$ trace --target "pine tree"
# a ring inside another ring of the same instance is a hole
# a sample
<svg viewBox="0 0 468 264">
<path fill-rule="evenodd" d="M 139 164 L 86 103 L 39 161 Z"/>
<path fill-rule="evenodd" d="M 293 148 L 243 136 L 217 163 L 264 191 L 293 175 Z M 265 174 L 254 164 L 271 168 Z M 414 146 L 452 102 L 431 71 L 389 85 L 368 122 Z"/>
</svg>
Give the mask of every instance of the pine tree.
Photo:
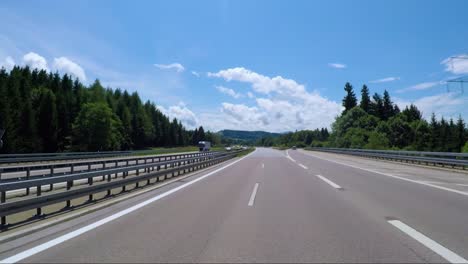
<svg viewBox="0 0 468 264">
<path fill-rule="evenodd" d="M 456 140 L 457 142 L 455 151 L 460 152 L 461 152 L 462 149 L 464 145 L 467 140 L 467 135 L 465 131 L 465 124 L 460 114 L 456 124 Z"/>
<path fill-rule="evenodd" d="M 370 108 L 370 113 L 375 116 L 381 119 L 385 118 L 384 117 L 384 110 L 383 101 L 381 97 L 378 93 L 375 93 L 373 96 L 373 100 L 371 101 Z"/>
<path fill-rule="evenodd" d="M 5 152 L 12 153 L 16 152 L 19 146 L 20 140 L 18 136 L 21 125 L 21 110 L 22 100 L 20 92 L 21 88 L 21 68 L 16 66 L 11 70 L 7 81 L 6 88 L 6 92 L 8 104 L 8 115 L 7 122 L 5 126 L 4 142 L 4 148 Z"/>
<path fill-rule="evenodd" d="M 198 145 L 198 140 L 199 136 L 198 134 L 198 130 L 196 127 L 192 134 L 192 145 Z"/>
<path fill-rule="evenodd" d="M 37 121 L 38 134 L 41 139 L 42 147 L 41 152 L 55 152 L 57 149 L 57 133 L 58 127 L 57 120 L 56 99 L 54 94 L 51 90 L 43 88 L 41 92 L 41 98 L 38 112 Z"/>
<path fill-rule="evenodd" d="M 198 141 L 204 141 L 205 139 L 205 134 L 204 129 L 201 125 L 198 130 Z M 197 143 L 198 145 L 198 142 Z"/>
<path fill-rule="evenodd" d="M 4 131 L 7 127 L 10 121 L 9 120 L 10 117 L 9 112 L 9 101 L 7 95 L 7 81 L 8 75 L 5 69 L 2 67 L 0 70 L 0 130 Z M 0 146 L 0 153 L 5 152 L 6 152 L 4 147 Z M 0 139 L 1 141 L 2 139 L 5 146 L 5 137 L 1 138 Z"/>
<path fill-rule="evenodd" d="M 348 81 L 345 85 L 344 90 L 346 91 L 346 95 L 343 100 L 342 103 L 343 107 L 345 108 L 343 112 L 343 114 L 344 114 L 351 109 L 357 105 L 357 100 L 352 86 Z"/>
<path fill-rule="evenodd" d="M 17 151 L 24 153 L 29 153 L 37 151 L 37 146 L 38 146 L 37 142 L 36 133 L 36 126 L 34 113 L 31 105 L 31 101 L 28 99 L 23 102 L 21 112 L 21 119 L 22 121 L 19 128 L 18 127 L 18 132 L 17 136 L 19 140 L 18 139 Z"/>
<path fill-rule="evenodd" d="M 432 113 L 430 123 L 430 132 L 431 136 L 430 147 L 431 151 L 440 151 L 439 146 L 439 140 L 438 140 L 440 135 L 439 126 L 439 122 L 438 122 L 434 113 Z"/>
<path fill-rule="evenodd" d="M 394 116 L 394 110 L 393 103 L 387 90 L 384 91 L 383 100 L 383 111 L 382 118 L 383 120 L 387 120 L 393 116 Z"/>
<path fill-rule="evenodd" d="M 367 86 L 365 85 L 364 84 L 361 90 L 361 99 L 360 106 L 365 112 L 369 113 L 370 111 L 370 103 L 371 103 L 369 94 L 369 90 Z"/>
<path fill-rule="evenodd" d="M 402 112 L 407 122 L 411 122 L 419 120 L 423 119 L 422 118 L 422 114 L 419 110 L 415 105 L 412 104 L 408 107 L 407 105 L 406 107 Z"/>
</svg>

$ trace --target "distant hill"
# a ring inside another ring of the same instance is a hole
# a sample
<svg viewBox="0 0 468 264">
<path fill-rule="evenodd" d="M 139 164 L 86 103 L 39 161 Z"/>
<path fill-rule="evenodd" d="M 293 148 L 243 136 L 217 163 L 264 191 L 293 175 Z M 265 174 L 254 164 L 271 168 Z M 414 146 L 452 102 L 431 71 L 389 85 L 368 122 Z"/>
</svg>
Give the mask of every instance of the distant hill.
<svg viewBox="0 0 468 264">
<path fill-rule="evenodd" d="M 237 142 L 238 141 L 243 141 L 247 143 L 253 143 L 260 139 L 264 137 L 277 137 L 281 135 L 280 133 L 274 133 L 262 131 L 251 131 L 231 130 L 222 130 L 217 133 L 220 135 L 225 139 L 230 139 Z"/>
</svg>

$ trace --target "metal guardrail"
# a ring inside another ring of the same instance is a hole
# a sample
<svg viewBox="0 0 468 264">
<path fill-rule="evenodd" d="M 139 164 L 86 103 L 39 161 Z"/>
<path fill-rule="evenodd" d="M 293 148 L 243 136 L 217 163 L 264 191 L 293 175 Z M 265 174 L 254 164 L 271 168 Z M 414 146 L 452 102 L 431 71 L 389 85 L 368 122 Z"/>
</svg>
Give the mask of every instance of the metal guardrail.
<svg viewBox="0 0 468 264">
<path fill-rule="evenodd" d="M 311 150 L 335 153 L 382 159 L 386 159 L 398 161 L 423 163 L 427 165 L 431 165 L 435 166 L 439 165 L 444 166 L 449 166 L 453 168 L 457 167 L 457 166 L 464 170 L 468 167 L 468 153 L 458 153 L 436 152 L 401 151 L 383 150 L 350 149 L 338 148 L 309 148 Z"/>
<path fill-rule="evenodd" d="M 132 151 L 106 151 L 102 152 L 73 152 L 51 153 L 43 153 L 21 154 L 0 154 L 0 164 L 4 164 L 26 162 L 35 162 L 54 161 L 61 160 L 80 159 L 84 159 L 104 157 L 113 157 L 120 156 L 129 155 L 133 153 Z"/>
<path fill-rule="evenodd" d="M 125 192 L 127 184 L 135 184 L 138 188 L 140 182 L 146 181 L 146 185 L 151 184 L 151 180 L 156 178 L 156 182 L 160 182 L 160 177 L 164 176 L 163 180 L 167 179 L 169 174 L 174 177 L 186 172 L 206 167 L 226 160 L 234 157 L 244 151 L 236 151 L 234 152 L 219 152 L 212 155 L 197 156 L 181 159 L 154 162 L 145 164 L 86 172 L 76 173 L 60 176 L 53 176 L 10 182 L 0 182 L 0 216 L 1 220 L 0 225 L 2 229 L 7 227 L 6 216 L 34 209 L 36 209 L 36 216 L 42 216 L 42 207 L 62 202 L 66 202 L 66 207 L 70 207 L 72 199 L 88 196 L 88 201 L 93 201 L 93 194 L 99 193 L 107 191 L 107 196 L 111 196 L 111 189 L 120 188 Z M 36 196 L 10 202 L 6 201 L 6 191 L 23 190 L 36 187 Z M 58 183 L 66 183 L 66 190 L 61 192 L 54 193 L 46 195 L 42 195 L 42 188 L 45 184 L 51 186 Z M 83 179 L 87 179 L 88 186 L 78 188 L 71 190 L 74 181 Z M 102 177 L 102 181 L 94 186 L 94 177 Z M 129 171 L 135 171 L 136 175 L 129 177 Z M 145 174 L 140 175 L 140 170 L 144 170 Z M 116 175 L 112 179 L 112 174 Z M 118 174 L 122 175 L 119 179 Z"/>
<path fill-rule="evenodd" d="M 196 153 L 187 153 L 163 155 L 129 157 L 105 160 L 89 161 L 78 161 L 59 163 L 26 164 L 9 166 L 0 166 L 0 182 L 7 180 L 22 178 L 28 179 L 32 177 L 39 176 L 45 177 L 46 176 L 63 175 L 78 172 L 95 170 L 100 169 L 105 169 L 111 167 L 127 166 L 135 164 L 144 163 L 177 159 L 200 156 L 211 155 L 218 152 L 200 152 Z"/>
</svg>

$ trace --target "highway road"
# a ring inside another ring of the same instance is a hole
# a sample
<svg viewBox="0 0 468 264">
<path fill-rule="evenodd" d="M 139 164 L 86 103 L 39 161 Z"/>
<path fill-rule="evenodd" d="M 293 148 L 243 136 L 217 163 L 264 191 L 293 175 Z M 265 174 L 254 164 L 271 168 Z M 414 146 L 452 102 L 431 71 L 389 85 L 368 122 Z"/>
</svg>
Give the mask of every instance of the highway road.
<svg viewBox="0 0 468 264">
<path fill-rule="evenodd" d="M 467 262 L 468 254 L 468 175 L 449 171 L 432 169 L 327 153 L 309 152 L 301 150 L 282 151 L 264 148 L 259 148 L 254 152 L 242 158 L 229 161 L 106 208 L 10 241 L 0 242 L 0 259 L 4 262 L 243 262 L 434 262 Z"/>
</svg>

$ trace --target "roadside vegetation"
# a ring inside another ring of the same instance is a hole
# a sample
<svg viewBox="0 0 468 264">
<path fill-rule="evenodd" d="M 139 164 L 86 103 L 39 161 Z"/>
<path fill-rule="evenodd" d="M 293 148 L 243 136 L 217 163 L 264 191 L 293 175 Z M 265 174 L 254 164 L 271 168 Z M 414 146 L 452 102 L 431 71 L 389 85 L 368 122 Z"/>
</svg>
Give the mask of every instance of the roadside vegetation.
<svg viewBox="0 0 468 264">
<path fill-rule="evenodd" d="M 143 102 L 136 92 L 132 93 L 119 89 L 104 88 L 98 80 L 89 86 L 85 86 L 78 79 L 73 79 L 68 75 L 61 75 L 40 70 L 16 66 L 8 73 L 4 68 L 0 69 L 0 129 L 5 129 L 4 145 L 0 153 L 23 153 L 73 151 L 98 151 L 143 149 L 149 147 L 178 147 L 194 145 L 201 140 L 208 140 L 215 144 L 220 142 L 219 137 L 213 133 L 207 132 L 201 127 L 194 130 L 188 130 L 175 118 L 171 120 L 158 109 L 154 103 L 149 101 Z"/>
<path fill-rule="evenodd" d="M 383 95 L 376 93 L 371 97 L 368 87 L 364 85 L 361 90 L 361 98 L 359 102 L 350 83 L 346 83 L 344 89 L 346 94 L 343 100 L 344 111 L 337 117 L 331 127 L 331 133 L 325 128 L 313 130 L 303 130 L 285 134 L 275 138 L 270 137 L 259 140 L 256 144 L 264 146 L 289 147 L 293 146 L 304 147 L 330 147 L 389 150 L 405 150 L 451 152 L 468 152 L 468 131 L 464 120 L 459 116 L 457 120 L 441 118 L 437 119 L 434 112 L 429 121 L 424 119 L 421 112 L 415 105 L 411 105 L 402 110 L 392 102 L 389 92 L 384 91 Z"/>
<path fill-rule="evenodd" d="M 199 151 L 198 147 L 196 146 L 186 146 L 182 147 L 161 147 L 153 148 L 142 150 L 137 151 L 136 154 L 139 155 L 149 155 L 168 154 L 177 153 L 190 152 Z M 224 151 L 225 149 L 224 147 L 220 146 L 215 146 L 210 149 L 210 151 Z"/>
</svg>

